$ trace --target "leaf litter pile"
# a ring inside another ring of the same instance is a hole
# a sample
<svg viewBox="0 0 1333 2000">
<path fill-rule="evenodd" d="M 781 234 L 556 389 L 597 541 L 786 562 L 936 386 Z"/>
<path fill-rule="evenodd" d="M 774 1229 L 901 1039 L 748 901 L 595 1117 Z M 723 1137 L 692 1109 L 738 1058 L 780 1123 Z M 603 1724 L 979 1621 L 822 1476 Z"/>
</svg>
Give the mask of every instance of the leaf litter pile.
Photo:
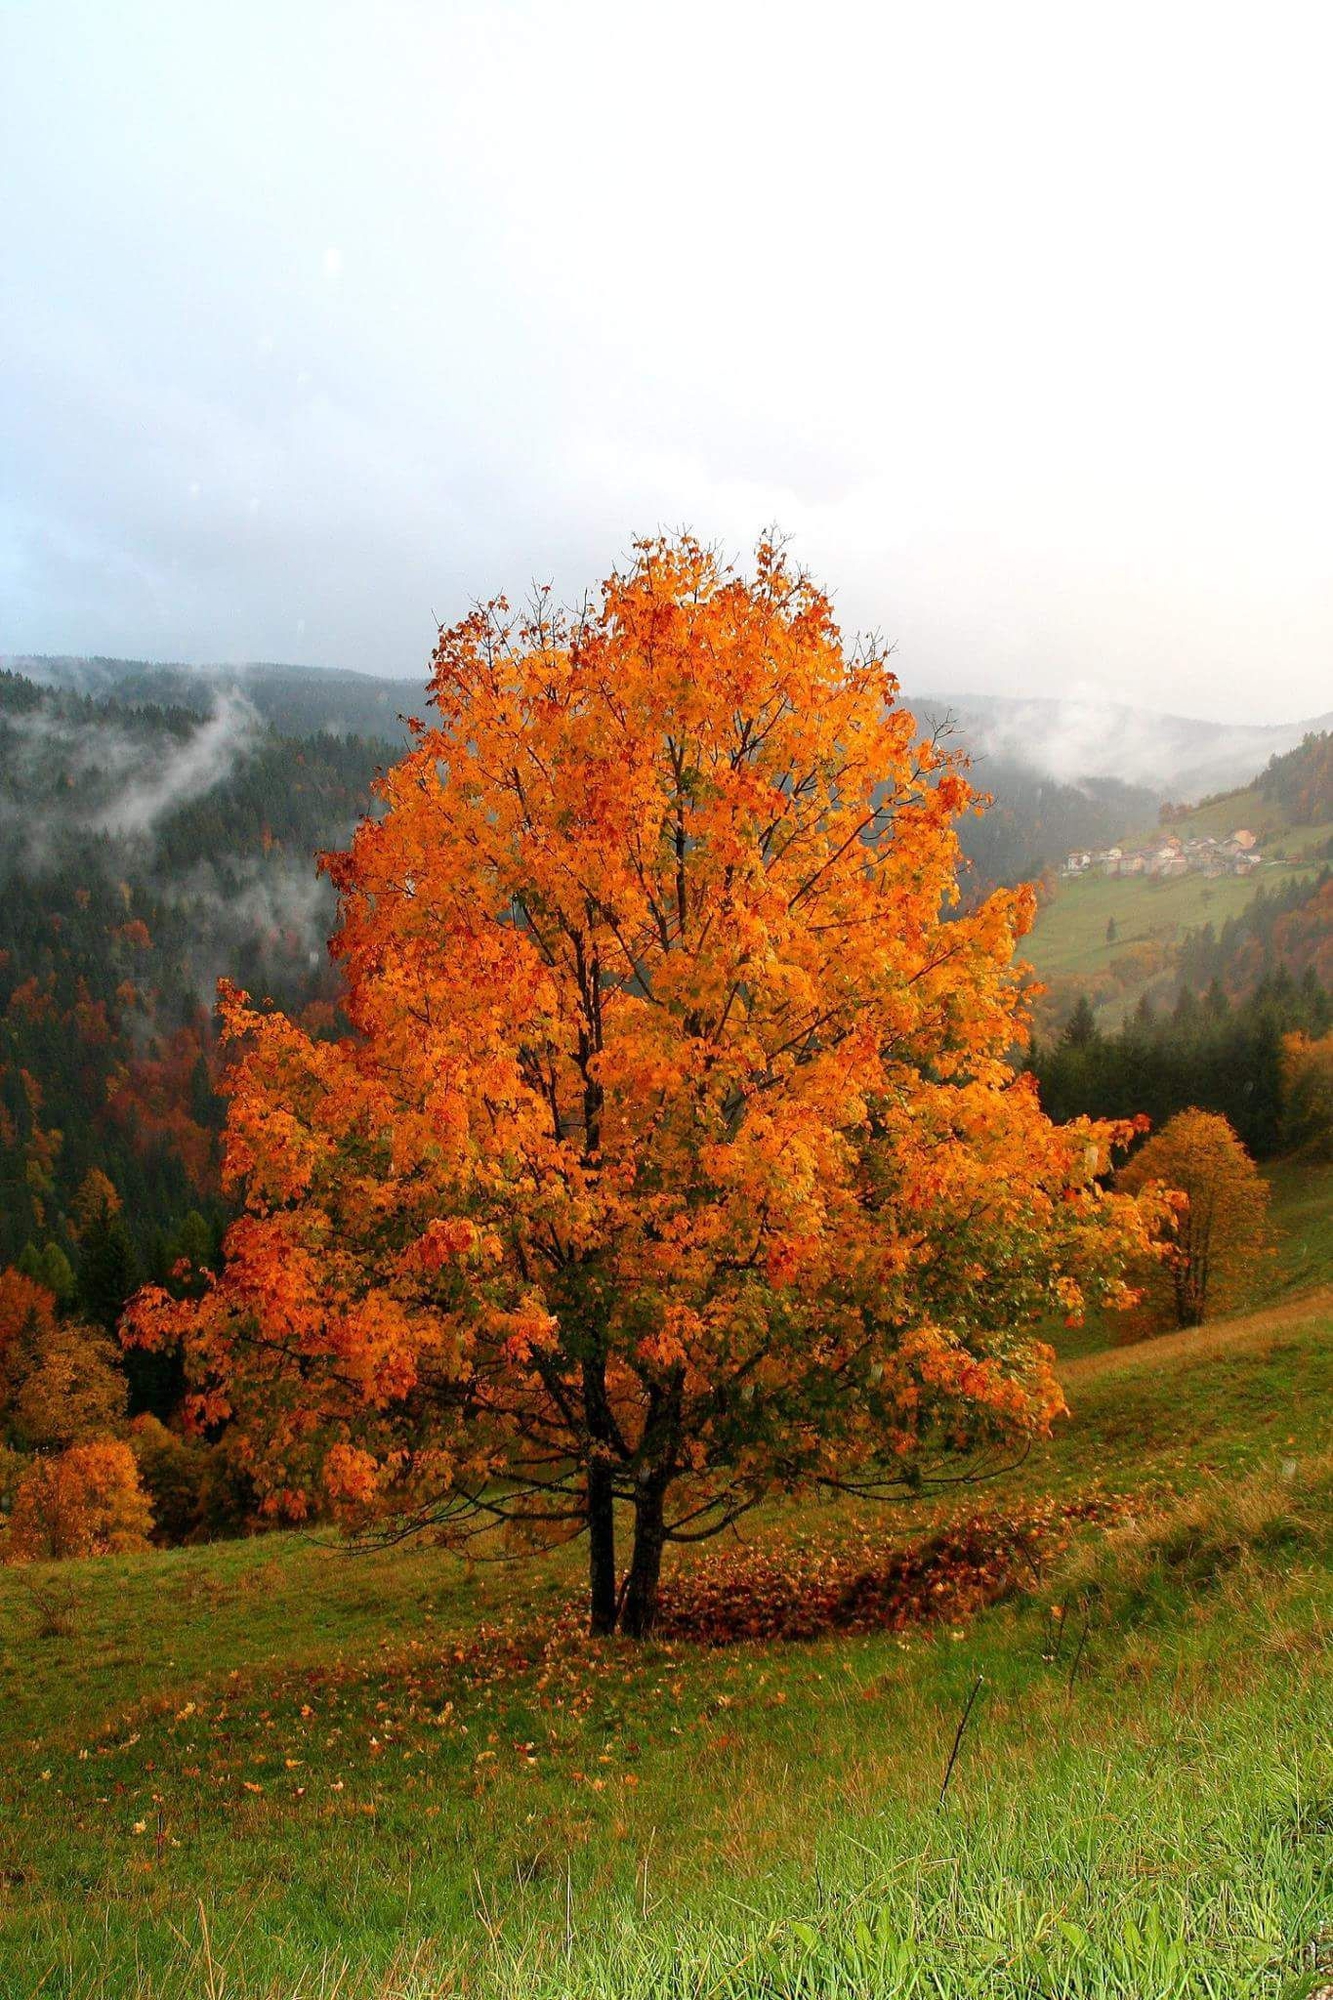
<svg viewBox="0 0 1333 2000">
<path fill-rule="evenodd" d="M 659 1638 L 719 1646 L 746 1640 L 813 1640 L 827 1633 L 901 1629 L 935 1620 L 956 1621 L 1037 1582 L 1078 1525 L 1107 1522 L 1115 1510 L 1105 1497 L 1092 1496 L 1065 1503 L 1037 1506 L 1014 1513 L 981 1512 L 947 1526 L 917 1542 L 904 1545 L 869 1536 L 831 1547 L 811 1540 L 778 1546 L 739 1545 L 710 1555 L 664 1583 L 656 1632 Z"/>
</svg>

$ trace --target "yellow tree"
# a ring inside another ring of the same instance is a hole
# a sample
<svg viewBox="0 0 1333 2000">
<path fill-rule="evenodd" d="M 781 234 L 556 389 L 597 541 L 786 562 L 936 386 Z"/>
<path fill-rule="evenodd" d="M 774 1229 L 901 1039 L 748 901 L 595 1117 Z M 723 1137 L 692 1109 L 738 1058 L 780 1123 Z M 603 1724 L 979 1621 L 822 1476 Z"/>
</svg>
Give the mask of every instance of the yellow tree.
<svg viewBox="0 0 1333 2000">
<path fill-rule="evenodd" d="M 94 1167 L 85 1174 L 73 1201 L 69 1218 L 70 1234 L 79 1242 L 95 1223 L 116 1215 L 121 1209 L 120 1197 L 113 1183 L 101 1169 Z"/>
<path fill-rule="evenodd" d="M 1259 1262 L 1271 1246 L 1267 1218 L 1268 1188 L 1230 1124 L 1223 1116 L 1193 1108 L 1178 1113 L 1119 1171 L 1118 1184 L 1123 1190 L 1140 1194 L 1155 1186 L 1178 1194 L 1177 1223 L 1161 1255 L 1143 1269 L 1143 1286 L 1147 1311 L 1158 1322 L 1183 1327 L 1201 1325 L 1209 1315 L 1239 1301 L 1252 1288 Z"/>
<path fill-rule="evenodd" d="M 878 649 L 843 647 L 826 597 L 767 543 L 745 576 L 686 538 L 653 541 L 572 621 L 541 600 L 523 622 L 498 600 L 439 636 L 425 720 L 347 853 L 325 859 L 342 901 L 336 940 L 353 1034 L 334 1043 L 226 991 L 222 1010 L 231 1052 L 225 1177 L 245 1208 L 227 1236 L 223 1274 L 197 1302 L 144 1293 L 128 1315 L 130 1339 L 185 1342 L 197 1421 L 233 1423 L 270 1511 L 294 1515 L 331 1502 L 354 1518 L 460 1534 L 494 1522 L 535 1538 L 587 1535 L 592 1628 L 642 1634 L 652 1625 L 664 1546 L 717 1532 L 773 1491 L 823 1486 L 877 1495 L 903 1491 L 983 1452 L 1019 1448 L 1063 1407 L 1039 1321 L 1123 1296 L 1120 1269 L 1147 1241 L 1141 1206 L 1101 1182 L 1127 1128 L 1081 1120 L 1057 1129 L 1009 1058 L 1023 1033 L 1014 950 L 1033 913 L 1029 890 L 1007 890 L 960 914 L 954 821 L 975 802 L 960 769 L 917 731 Z M 633 1511 L 630 1561 L 618 1563 L 616 1503 Z"/>
</svg>

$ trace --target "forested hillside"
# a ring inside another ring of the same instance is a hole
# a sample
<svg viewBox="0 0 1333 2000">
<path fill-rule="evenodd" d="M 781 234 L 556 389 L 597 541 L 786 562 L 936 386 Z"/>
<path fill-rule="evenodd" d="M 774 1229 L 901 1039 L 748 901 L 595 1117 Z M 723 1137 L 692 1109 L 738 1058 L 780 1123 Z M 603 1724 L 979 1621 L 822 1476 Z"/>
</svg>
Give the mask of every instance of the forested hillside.
<svg viewBox="0 0 1333 2000">
<path fill-rule="evenodd" d="M 401 718 L 419 711 L 424 699 L 424 672 L 420 679 L 385 678 L 366 673 L 265 663 L 208 667 L 98 657 L 80 658 L 55 656 L 11 659 L 3 663 L 39 685 L 130 705 L 175 706 L 206 716 L 227 696 L 239 693 L 262 720 L 280 732 L 295 735 L 323 732 L 403 742 L 406 733 Z"/>
<path fill-rule="evenodd" d="M 1003 732 L 992 745 L 989 710 L 972 702 L 960 717 L 933 697 L 912 705 L 924 730 L 940 726 L 954 745 L 975 754 L 974 782 L 995 801 L 984 817 L 968 819 L 959 830 L 972 870 L 968 893 L 979 894 L 994 884 L 1032 878 L 1059 861 L 1071 844 L 1100 844 L 1118 837 L 1126 825 L 1156 815 L 1161 789 L 1108 776 L 1081 776 L 1074 782 L 1053 776 L 1046 762 L 1049 745 L 1025 760 L 1018 738 Z M 15 663 L 31 680 L 60 691 L 204 716 L 239 696 L 269 727 L 300 736 L 319 731 L 372 737 L 401 744 L 406 735 L 403 718 L 420 710 L 425 699 L 421 683 L 407 679 L 381 679 L 367 674 L 268 664 L 219 667 L 197 667 L 105 658 L 51 657 Z"/>
<path fill-rule="evenodd" d="M 1066 784 L 1013 760 L 998 761 L 984 756 L 976 759 L 970 773 L 973 782 L 991 797 L 991 806 L 980 816 L 962 821 L 958 833 L 971 870 L 968 892 L 978 894 L 996 885 L 1037 879 L 1060 862 L 1072 846 L 1103 846 L 1119 838 L 1126 826 L 1154 817 L 1160 804 L 1157 792 L 1107 777 Z"/>
<path fill-rule="evenodd" d="M 372 775 L 391 753 L 384 743 L 327 734 L 281 736 L 235 696 L 204 714 L 179 706 L 135 704 L 46 689 L 6 672 L 0 675 L 0 1265 L 39 1253 L 56 1272 L 64 1260 L 108 1322 L 137 1275 L 170 1269 L 185 1221 L 195 1248 L 217 1228 L 214 988 L 221 973 L 298 1010 L 333 1009 L 325 947 L 333 896 L 315 872 L 316 851 L 343 841 L 366 806 Z M 106 1230 L 88 1232 L 101 1180 L 115 1196 Z"/>
<path fill-rule="evenodd" d="M 1130 1118 L 1144 1114 L 1156 1129 L 1186 1107 L 1201 1106 L 1225 1116 L 1253 1155 L 1270 1160 L 1298 1140 L 1288 1072 L 1290 1037 L 1318 1047 L 1322 1068 L 1327 1071 L 1333 1047 L 1324 1041 L 1333 1025 L 1333 1002 L 1312 971 L 1296 981 L 1283 968 L 1263 979 L 1250 996 L 1234 1006 L 1218 982 L 1199 997 L 1187 986 L 1171 1008 L 1158 1012 L 1145 998 L 1118 1032 L 1101 1033 L 1085 999 L 1055 1040 L 1033 1046 L 1031 1061 L 1047 1112 L 1061 1121 L 1083 1114 Z"/>
</svg>

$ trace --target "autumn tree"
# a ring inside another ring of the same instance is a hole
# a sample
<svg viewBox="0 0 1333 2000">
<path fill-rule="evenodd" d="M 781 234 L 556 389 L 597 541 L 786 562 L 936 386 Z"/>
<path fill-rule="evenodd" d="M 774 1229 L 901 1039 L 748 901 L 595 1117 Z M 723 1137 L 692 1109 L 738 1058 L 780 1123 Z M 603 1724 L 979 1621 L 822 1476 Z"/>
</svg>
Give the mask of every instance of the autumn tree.
<svg viewBox="0 0 1333 2000">
<path fill-rule="evenodd" d="M 439 636 L 426 720 L 346 853 L 325 859 L 341 900 L 336 940 L 353 1034 L 331 1042 L 226 990 L 226 1183 L 244 1204 L 202 1301 L 145 1291 L 127 1316 L 131 1341 L 185 1340 L 195 1422 L 231 1424 L 270 1512 L 294 1517 L 330 1503 L 355 1520 L 462 1535 L 490 1523 L 531 1538 L 587 1536 L 592 1628 L 642 1634 L 652 1625 L 664 1547 L 719 1531 L 776 1490 L 897 1494 L 1039 1434 L 1063 1406 L 1038 1322 L 1123 1296 L 1121 1265 L 1145 1244 L 1145 1211 L 1100 1182 L 1127 1126 L 1051 1123 L 1008 1056 L 1023 1032 L 1014 950 L 1033 913 L 1029 890 L 1005 890 L 960 914 L 955 823 L 975 802 L 961 769 L 903 711 L 882 651 L 843 648 L 825 596 L 768 544 L 746 578 L 685 538 L 647 543 L 580 616 L 564 620 L 543 595 L 523 622 L 500 599 Z M 629 1564 L 618 1563 L 618 1504 L 630 1514 Z"/>
<path fill-rule="evenodd" d="M 127 1385 L 116 1343 L 102 1329 L 57 1316 L 55 1295 L 14 1268 L 0 1274 L 0 1428 L 8 1442 L 24 1450 L 54 1450 L 110 1433 L 124 1420 Z"/>
<path fill-rule="evenodd" d="M 116 1342 L 99 1328 L 76 1320 L 57 1320 L 40 1328 L 35 1337 L 21 1344 L 11 1366 L 6 1425 L 11 1441 L 24 1450 L 52 1450 L 106 1436 L 124 1423 L 128 1388 Z"/>
<path fill-rule="evenodd" d="M 1211 1315 L 1243 1298 L 1253 1285 L 1257 1264 L 1271 1244 L 1267 1219 L 1268 1188 L 1230 1124 L 1220 1115 L 1192 1108 L 1175 1115 L 1118 1173 L 1118 1186 L 1136 1194 L 1157 1185 L 1179 1195 L 1176 1224 L 1161 1253 L 1143 1269 L 1144 1304 L 1152 1322 L 1184 1327 L 1201 1325 Z"/>
<path fill-rule="evenodd" d="M 152 1527 L 152 1512 L 141 1489 L 135 1459 L 126 1442 L 108 1439 L 76 1445 L 57 1455 L 37 1459 L 18 1481 L 9 1521 L 6 1554 L 10 1561 L 27 1562 L 132 1552 L 146 1548 Z"/>
<path fill-rule="evenodd" d="M 122 1207 L 120 1196 L 110 1178 L 99 1168 L 93 1167 L 84 1175 L 72 1204 L 69 1219 L 70 1230 L 76 1241 L 80 1241 L 93 1225 L 116 1216 Z"/>
</svg>

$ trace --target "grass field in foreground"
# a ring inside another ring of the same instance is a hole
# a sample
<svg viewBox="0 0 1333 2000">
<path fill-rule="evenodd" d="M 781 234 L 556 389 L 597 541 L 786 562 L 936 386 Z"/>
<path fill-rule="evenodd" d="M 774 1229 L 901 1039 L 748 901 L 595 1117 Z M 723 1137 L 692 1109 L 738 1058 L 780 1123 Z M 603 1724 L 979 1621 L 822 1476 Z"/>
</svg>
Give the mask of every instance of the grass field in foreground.
<svg viewBox="0 0 1333 2000">
<path fill-rule="evenodd" d="M 1297 1996 L 1313 1989 L 1333 1911 L 1333 1746 L 1327 1641 L 1333 1626 L 1333 1473 L 1325 1456 L 1333 1375 L 1333 1291 L 1324 1289 L 1220 1326 L 1063 1363 L 1072 1421 L 984 1502 L 1003 1514 L 1097 1491 L 1118 1522 L 1080 1531 L 1041 1578 L 1021 1572 L 991 1608 L 899 1631 L 835 1632 L 805 1644 L 593 1646 L 580 1636 L 578 1564 L 475 1567 L 425 1548 L 351 1560 L 299 1535 L 0 1576 L 0 1994 L 239 2000 L 439 1994 L 1097 1996 Z M 829 1508 L 768 1517 L 748 1539 L 783 1565 L 808 1572 L 940 1523 L 943 1508 L 888 1519 Z M 939 1788 L 960 1715 L 979 1674 L 984 1677 L 942 1809 Z M 696 1586 L 714 1564 L 745 1565 L 731 1548 L 695 1559 Z"/>
</svg>

